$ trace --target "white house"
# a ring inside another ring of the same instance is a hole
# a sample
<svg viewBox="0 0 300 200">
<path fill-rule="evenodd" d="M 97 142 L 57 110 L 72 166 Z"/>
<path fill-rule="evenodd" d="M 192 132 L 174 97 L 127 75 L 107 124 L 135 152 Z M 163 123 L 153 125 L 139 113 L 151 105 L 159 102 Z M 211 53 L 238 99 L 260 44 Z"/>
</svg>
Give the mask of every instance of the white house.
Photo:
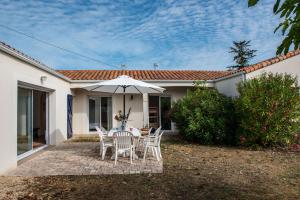
<svg viewBox="0 0 300 200">
<path fill-rule="evenodd" d="M 175 124 L 171 122 L 168 113 L 171 107 L 171 103 L 179 99 L 186 94 L 187 90 L 193 86 L 194 81 L 199 80 L 206 81 L 206 87 L 214 87 L 227 96 L 237 96 L 236 86 L 238 82 L 254 77 L 264 72 L 271 72 L 288 73 L 300 75 L 300 50 L 291 52 L 286 55 L 267 60 L 244 68 L 238 71 L 206 71 L 184 70 L 60 70 L 56 71 L 2 42 L 0 42 L 0 64 L 1 68 L 0 83 L 1 91 L 0 106 L 2 114 L 0 118 L 1 133 L 0 148 L 0 174 L 17 166 L 17 161 L 49 145 L 55 145 L 60 143 L 75 134 L 86 134 L 93 133 L 95 124 L 108 128 L 120 125 L 114 118 L 122 108 L 122 95 L 113 95 L 106 93 L 89 92 L 81 88 L 92 83 L 115 78 L 120 75 L 128 75 L 134 78 L 166 88 L 165 94 L 157 95 L 148 94 L 138 95 L 127 95 L 126 108 L 132 108 L 128 123 L 138 128 L 149 126 L 156 127 L 160 125 L 166 130 L 175 131 Z"/>
</svg>

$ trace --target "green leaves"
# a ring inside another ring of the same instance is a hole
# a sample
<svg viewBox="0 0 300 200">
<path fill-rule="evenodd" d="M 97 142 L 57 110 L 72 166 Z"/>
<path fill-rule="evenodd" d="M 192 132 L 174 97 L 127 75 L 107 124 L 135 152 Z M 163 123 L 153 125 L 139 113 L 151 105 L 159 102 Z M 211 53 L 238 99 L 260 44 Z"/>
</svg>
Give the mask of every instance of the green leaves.
<svg viewBox="0 0 300 200">
<path fill-rule="evenodd" d="M 238 87 L 240 95 L 236 102 L 236 108 L 239 127 L 238 134 L 244 139 L 243 144 L 247 145 L 278 146 L 276 145 L 284 146 L 288 145 L 292 142 L 294 134 L 300 129 L 300 125 L 299 121 L 300 117 L 300 109 L 299 92 L 296 78 L 290 75 L 278 74 L 263 74 L 262 76 L 240 83 Z"/>
<path fill-rule="evenodd" d="M 232 53 L 234 56 L 233 60 L 237 63 L 237 66 L 233 66 L 233 68 L 240 68 L 248 65 L 250 60 L 251 59 L 256 56 L 255 53 L 258 50 L 252 50 L 248 47 L 252 46 L 250 44 L 251 41 L 248 41 L 245 40 L 241 41 L 233 41 L 233 47 L 230 47 L 230 49 L 229 53 Z"/>
<path fill-rule="evenodd" d="M 281 0 L 276 0 L 276 2 L 273 8 L 273 12 L 276 13 L 277 11 Z"/>
<path fill-rule="evenodd" d="M 257 4 L 259 0 L 249 0 L 248 3 L 248 7 L 251 7 Z"/>
<path fill-rule="evenodd" d="M 217 90 L 204 87 L 199 83 L 195 86 L 194 90 L 189 92 L 185 97 L 178 101 L 173 105 L 172 112 L 171 116 L 173 121 L 176 122 L 176 126 L 180 131 L 186 139 L 204 144 L 209 144 L 232 143 L 232 131 L 235 129 L 231 126 L 235 120 L 232 121 L 233 105 L 230 99 L 218 93 Z"/>
<path fill-rule="evenodd" d="M 275 28 L 274 32 L 276 32 L 280 29 L 281 29 L 281 33 L 284 37 L 282 43 L 278 46 L 277 51 L 277 55 L 284 53 L 284 54 L 288 53 L 289 49 L 293 45 L 295 50 L 299 48 L 300 44 L 300 1 L 298 0 L 276 0 L 275 5 L 274 3 L 273 11 L 275 15 L 280 15 L 282 22 Z M 248 6 L 250 7 L 256 5 L 256 3 L 260 0 L 248 0 Z"/>
</svg>

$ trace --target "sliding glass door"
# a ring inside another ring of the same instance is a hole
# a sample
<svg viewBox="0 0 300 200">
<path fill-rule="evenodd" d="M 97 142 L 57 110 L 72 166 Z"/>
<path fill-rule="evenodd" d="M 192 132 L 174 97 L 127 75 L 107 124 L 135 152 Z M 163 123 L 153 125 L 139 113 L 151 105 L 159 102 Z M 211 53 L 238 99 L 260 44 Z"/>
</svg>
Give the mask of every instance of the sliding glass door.
<svg viewBox="0 0 300 200">
<path fill-rule="evenodd" d="M 170 116 L 171 106 L 171 97 L 160 97 L 160 106 L 161 118 L 161 122 L 162 130 L 171 130 L 171 120 Z"/>
<path fill-rule="evenodd" d="M 108 130 L 112 128 L 112 98 L 110 97 L 89 97 L 89 129 L 90 131 L 94 131 L 96 130 L 95 128 L 96 126 L 101 127 L 101 126 Z"/>
<path fill-rule="evenodd" d="M 48 111 L 47 106 L 47 102 L 48 100 L 46 92 L 30 89 L 19 87 L 18 88 L 17 116 L 17 154 L 18 156 L 25 153 L 35 150 L 47 144 L 47 136 L 48 138 L 47 129 L 47 115 Z"/>
<path fill-rule="evenodd" d="M 33 131 L 32 124 L 33 126 L 32 109 L 32 90 L 22 88 L 18 88 L 18 92 L 17 119 L 17 155 L 19 155 L 28 151 L 32 150 L 32 141 Z"/>
</svg>

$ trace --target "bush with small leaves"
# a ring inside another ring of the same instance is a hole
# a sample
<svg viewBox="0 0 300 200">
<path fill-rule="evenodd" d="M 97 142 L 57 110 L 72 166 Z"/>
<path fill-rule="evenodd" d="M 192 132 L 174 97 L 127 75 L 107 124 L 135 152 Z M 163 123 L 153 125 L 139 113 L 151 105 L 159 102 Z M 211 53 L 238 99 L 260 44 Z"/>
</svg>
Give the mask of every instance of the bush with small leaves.
<svg viewBox="0 0 300 200">
<path fill-rule="evenodd" d="M 270 73 L 268 74 L 263 74 L 256 78 L 242 82 L 238 86 L 238 90 L 240 94 L 236 101 L 235 108 L 237 115 L 238 125 L 238 129 L 237 133 L 240 144 L 248 146 L 287 146 L 295 142 L 295 136 L 300 127 L 300 105 L 299 90 L 297 80 L 297 78 L 286 74 L 274 74 Z"/>
<path fill-rule="evenodd" d="M 215 89 L 204 87 L 198 82 L 193 90 L 189 91 L 187 95 L 178 101 L 173 105 L 171 116 L 173 121 L 176 122 L 176 126 L 186 139 L 190 141 L 197 142 L 203 144 L 232 144 L 235 138 L 233 134 L 235 129 L 234 116 L 234 107 L 231 99 L 221 94 Z"/>
</svg>

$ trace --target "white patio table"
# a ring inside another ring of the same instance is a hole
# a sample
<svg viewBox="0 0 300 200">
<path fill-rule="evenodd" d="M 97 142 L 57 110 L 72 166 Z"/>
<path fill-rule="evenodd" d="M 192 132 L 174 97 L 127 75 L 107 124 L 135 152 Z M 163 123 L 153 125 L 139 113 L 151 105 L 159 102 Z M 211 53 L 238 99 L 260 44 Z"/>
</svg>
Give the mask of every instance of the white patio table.
<svg viewBox="0 0 300 200">
<path fill-rule="evenodd" d="M 124 130 L 132 133 L 134 137 L 140 137 L 141 135 L 141 133 L 139 129 L 135 128 L 127 128 Z M 108 133 L 108 137 L 113 137 L 113 133 L 120 131 L 122 130 L 119 128 L 112 128 Z"/>
</svg>

